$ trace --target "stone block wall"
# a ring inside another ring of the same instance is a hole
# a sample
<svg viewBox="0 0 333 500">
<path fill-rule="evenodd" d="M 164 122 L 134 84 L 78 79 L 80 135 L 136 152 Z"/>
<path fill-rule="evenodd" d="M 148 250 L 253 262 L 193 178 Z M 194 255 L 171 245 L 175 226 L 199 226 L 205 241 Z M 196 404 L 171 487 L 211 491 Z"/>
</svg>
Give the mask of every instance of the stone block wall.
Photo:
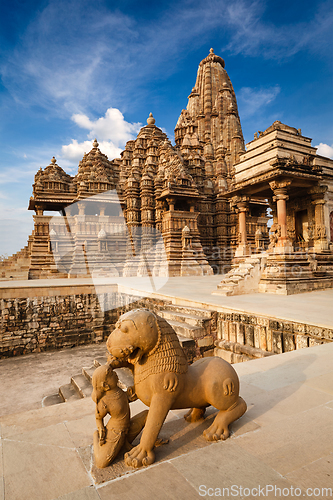
<svg viewBox="0 0 333 500">
<path fill-rule="evenodd" d="M 114 291 L 98 295 L 90 291 L 82 293 L 60 293 L 30 297 L 0 298 L 0 358 L 5 357 L 100 342 L 104 342 L 113 329 L 120 315 L 131 309 L 147 307 L 157 312 L 167 306 L 171 301 L 130 295 Z M 194 339 L 193 357 L 209 356 L 214 354 L 222 357 L 231 363 L 235 363 L 268 355 L 280 353 L 333 341 L 333 329 L 241 313 L 212 312 L 208 330 L 203 328 L 202 335 Z M 211 349 L 215 341 L 215 350 Z M 102 310 L 99 303 L 103 304 Z"/>
<path fill-rule="evenodd" d="M 277 354 L 333 341 L 333 329 L 325 328 L 317 326 L 281 320 L 271 319 L 266 317 L 247 314 L 233 313 L 223 313 L 219 312 L 217 324 L 217 337 L 215 355 L 218 355 L 229 361 L 234 363 L 265 356 L 266 353 Z M 221 352 L 222 350 L 228 354 Z"/>
<path fill-rule="evenodd" d="M 0 357 L 6 357 L 30 353 L 100 342 L 105 341 L 121 314 L 134 308 L 161 306 L 162 301 L 131 296 L 116 292 L 103 294 L 100 299 L 107 303 L 107 306 L 112 308 L 103 313 L 101 309 L 98 296 L 94 293 L 48 296 L 41 296 L 33 298 L 0 299 Z"/>
</svg>

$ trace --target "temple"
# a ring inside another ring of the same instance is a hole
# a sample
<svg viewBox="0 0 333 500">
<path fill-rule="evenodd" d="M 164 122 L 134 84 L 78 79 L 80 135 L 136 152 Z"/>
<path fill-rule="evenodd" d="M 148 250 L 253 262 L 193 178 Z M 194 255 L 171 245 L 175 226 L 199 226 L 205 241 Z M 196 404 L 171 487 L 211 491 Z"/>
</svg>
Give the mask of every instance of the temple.
<svg viewBox="0 0 333 500">
<path fill-rule="evenodd" d="M 50 165 L 36 173 L 29 209 L 34 211 L 34 230 L 25 249 L 3 262 L 0 268 L 0 279 L 27 278 L 73 277 L 94 274 L 98 275 L 137 276 L 148 274 L 178 276 L 220 274 L 224 275 L 216 293 L 231 294 L 251 291 L 289 293 L 333 286 L 333 160 L 318 155 L 309 138 L 302 136 L 301 131 L 276 121 L 265 132 L 257 132 L 253 141 L 245 147 L 234 89 L 225 68 L 224 60 L 211 49 L 209 55 L 200 62 L 195 84 L 188 98 L 187 108 L 180 113 L 175 129 L 175 145 L 171 144 L 166 135 L 156 124 L 152 113 L 134 141 L 128 141 L 120 158 L 109 160 L 100 150 L 96 139 L 92 149 L 80 162 L 76 176 L 70 176 L 52 159 Z M 141 253 L 149 256 L 145 263 L 132 257 Z M 159 234 L 164 244 L 162 259 Z"/>
</svg>

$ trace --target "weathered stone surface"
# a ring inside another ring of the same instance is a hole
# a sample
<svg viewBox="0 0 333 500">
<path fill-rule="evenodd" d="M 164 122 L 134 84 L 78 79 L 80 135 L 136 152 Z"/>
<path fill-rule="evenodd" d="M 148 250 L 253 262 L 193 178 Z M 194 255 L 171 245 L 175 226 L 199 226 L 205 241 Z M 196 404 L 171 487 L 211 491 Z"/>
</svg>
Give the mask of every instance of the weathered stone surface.
<svg viewBox="0 0 333 500">
<path fill-rule="evenodd" d="M 153 299 L 149 300 L 138 297 L 132 298 L 134 302 L 130 303 L 128 296 L 124 301 L 124 294 L 118 293 L 110 293 L 115 308 L 107 311 L 103 316 L 100 310 L 98 295 L 91 293 L 86 294 L 37 296 L 32 299 L 28 298 L 0 299 L 0 356 L 10 356 L 32 352 L 39 352 L 66 347 L 70 347 L 103 341 L 107 336 L 120 315 L 126 310 L 136 307 L 140 304 L 143 308 L 148 302 L 152 305 L 162 304 L 164 302 Z"/>
<path fill-rule="evenodd" d="M 198 339 L 197 343 L 199 348 L 209 347 L 213 345 L 214 345 L 214 340 L 212 336 L 207 336 L 200 339 Z"/>
<path fill-rule="evenodd" d="M 295 350 L 296 346 L 295 345 L 295 340 L 294 335 L 283 332 L 282 339 L 283 337 L 283 352 L 287 352 L 290 351 Z"/>
<path fill-rule="evenodd" d="M 273 352 L 276 354 L 282 353 L 283 351 L 282 335 L 280 332 L 274 331 L 272 332 L 273 340 Z"/>
</svg>

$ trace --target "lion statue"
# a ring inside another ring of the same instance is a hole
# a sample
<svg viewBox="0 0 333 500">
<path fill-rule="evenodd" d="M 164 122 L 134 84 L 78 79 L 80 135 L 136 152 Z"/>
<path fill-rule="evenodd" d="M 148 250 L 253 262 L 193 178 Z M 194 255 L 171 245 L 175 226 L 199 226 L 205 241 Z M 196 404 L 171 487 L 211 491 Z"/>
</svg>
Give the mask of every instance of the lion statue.
<svg viewBox="0 0 333 500">
<path fill-rule="evenodd" d="M 107 340 L 107 348 L 110 353 L 108 361 L 113 368 L 128 366 L 134 371 L 134 387 L 128 389 L 131 400 L 138 398 L 149 407 L 148 415 L 139 444 L 125 455 L 125 463 L 133 468 L 152 464 L 155 459 L 154 446 L 161 428 L 169 410 L 191 408 L 185 416 L 186 420 L 193 422 L 203 417 L 206 407 L 211 405 L 219 410 L 212 424 L 203 434 L 207 441 L 225 440 L 229 435 L 229 425 L 243 415 L 247 408 L 245 401 L 239 395 L 239 381 L 236 372 L 229 363 L 218 357 L 209 357 L 200 359 L 189 366 L 175 331 L 166 320 L 147 309 L 137 309 L 122 315 Z"/>
</svg>

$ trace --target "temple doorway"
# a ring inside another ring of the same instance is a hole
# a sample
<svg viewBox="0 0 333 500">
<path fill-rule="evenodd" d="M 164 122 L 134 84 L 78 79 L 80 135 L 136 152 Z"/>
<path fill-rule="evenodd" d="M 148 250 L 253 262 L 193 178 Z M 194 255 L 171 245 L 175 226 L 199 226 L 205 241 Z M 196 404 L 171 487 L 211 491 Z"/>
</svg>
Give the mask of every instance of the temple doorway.
<svg viewBox="0 0 333 500">
<path fill-rule="evenodd" d="M 296 212 L 295 222 L 296 228 L 296 243 L 301 244 L 303 244 L 309 241 L 308 226 L 308 214 L 307 210 L 301 210 L 303 211 Z"/>
</svg>

